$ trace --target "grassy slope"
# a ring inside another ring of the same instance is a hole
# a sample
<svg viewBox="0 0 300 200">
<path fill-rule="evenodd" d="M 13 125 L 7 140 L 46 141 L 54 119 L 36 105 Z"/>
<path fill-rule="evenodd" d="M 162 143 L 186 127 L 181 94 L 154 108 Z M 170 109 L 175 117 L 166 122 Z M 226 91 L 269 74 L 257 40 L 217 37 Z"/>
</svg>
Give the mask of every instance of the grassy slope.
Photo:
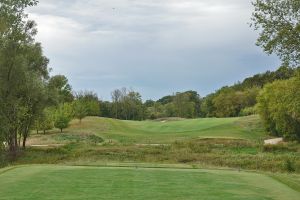
<svg viewBox="0 0 300 200">
<path fill-rule="evenodd" d="M 77 120 L 73 121 L 71 127 L 64 131 L 67 133 L 84 134 L 94 134 L 102 137 L 106 139 L 111 139 L 121 143 L 168 143 L 182 139 L 190 139 L 202 137 L 232 138 L 257 140 L 266 137 L 259 120 L 257 116 L 250 116 L 252 117 L 215 119 L 216 118 L 206 119 L 197 119 L 165 122 L 153 121 L 145 121 L 141 122 L 133 121 L 125 121 L 105 118 L 89 117 L 83 120 L 82 124 L 79 124 Z"/>
<path fill-rule="evenodd" d="M 20 199 L 24 200 L 28 199 L 32 200 L 37 199 L 129 199 L 139 199 L 143 200 L 152 199 L 186 199 L 220 199 L 224 200 L 228 199 L 232 200 L 237 199 L 252 199 L 258 200 L 262 199 L 295 200 L 299 198 L 300 193 L 294 190 L 283 183 L 265 175 L 244 172 L 240 172 L 217 170 L 187 170 L 179 169 L 115 168 L 79 167 L 53 166 L 28 166 L 24 167 L 19 167 L 0 173 L 0 199 Z"/>
</svg>

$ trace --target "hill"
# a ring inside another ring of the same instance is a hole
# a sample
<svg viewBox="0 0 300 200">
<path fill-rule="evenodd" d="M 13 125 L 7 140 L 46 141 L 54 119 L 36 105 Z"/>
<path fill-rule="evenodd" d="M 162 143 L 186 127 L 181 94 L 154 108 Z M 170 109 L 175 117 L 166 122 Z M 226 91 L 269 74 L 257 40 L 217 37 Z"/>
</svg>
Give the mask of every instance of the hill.
<svg viewBox="0 0 300 200">
<path fill-rule="evenodd" d="M 52 131 L 51 134 L 45 135 L 33 135 L 29 141 L 29 145 L 35 145 L 51 143 L 54 144 L 72 141 L 71 134 L 75 139 L 77 135 L 88 136 L 92 135 L 100 137 L 106 140 L 106 141 L 111 140 L 116 143 L 127 144 L 142 144 L 146 143 L 153 144 L 160 144 L 171 143 L 177 140 L 182 140 L 204 138 L 228 138 L 239 139 L 260 140 L 268 136 L 266 136 L 258 116 L 248 116 L 250 117 L 230 118 L 218 118 L 196 119 L 191 119 L 173 120 L 164 119 L 160 121 L 128 121 L 105 118 L 93 117 L 89 117 L 85 119 L 80 123 L 76 120 L 74 120 L 69 128 L 65 130 L 64 134 L 60 134 L 59 131 Z M 62 136 L 66 136 L 65 140 Z"/>
</svg>

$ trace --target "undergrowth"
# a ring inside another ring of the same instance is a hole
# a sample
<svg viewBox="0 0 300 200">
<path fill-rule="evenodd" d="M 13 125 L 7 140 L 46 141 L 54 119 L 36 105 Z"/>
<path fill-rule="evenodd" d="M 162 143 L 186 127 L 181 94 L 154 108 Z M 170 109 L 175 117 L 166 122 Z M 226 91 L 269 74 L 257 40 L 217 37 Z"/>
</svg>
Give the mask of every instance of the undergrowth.
<svg viewBox="0 0 300 200">
<path fill-rule="evenodd" d="M 249 170 L 254 170 L 274 172 L 291 172 L 300 173 L 300 144 L 295 144 L 288 148 L 284 147 L 265 147 L 256 143 L 245 140 L 217 139 L 200 139 L 196 140 L 177 141 L 169 145 L 151 146 L 121 145 L 107 144 L 103 145 L 83 143 L 79 142 L 71 143 L 61 147 L 49 148 L 30 148 L 12 164 L 54 164 L 71 162 L 76 163 L 91 164 L 102 161 L 109 162 L 139 162 L 169 164 L 178 164 L 182 163 L 197 166 L 202 166 L 225 167 Z"/>
</svg>

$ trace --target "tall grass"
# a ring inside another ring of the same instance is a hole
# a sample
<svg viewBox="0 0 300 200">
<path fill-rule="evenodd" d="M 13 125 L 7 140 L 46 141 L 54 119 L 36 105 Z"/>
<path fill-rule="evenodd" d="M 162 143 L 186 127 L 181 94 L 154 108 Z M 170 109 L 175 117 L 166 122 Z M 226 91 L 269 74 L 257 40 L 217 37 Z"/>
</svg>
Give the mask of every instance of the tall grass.
<svg viewBox="0 0 300 200">
<path fill-rule="evenodd" d="M 250 170 L 268 171 L 275 172 L 292 172 L 300 173 L 300 145 L 294 144 L 293 149 L 286 149 L 282 152 L 275 148 L 268 148 L 266 149 L 257 143 L 244 140 L 220 139 L 199 139 L 197 140 L 177 141 L 169 145 L 152 146 L 120 145 L 107 144 L 102 146 L 83 143 L 72 143 L 62 147 L 40 149 L 32 148 L 28 149 L 14 164 L 49 164 L 66 163 L 71 162 L 77 164 L 82 164 L 87 165 L 102 162 L 139 162 L 169 164 L 188 164 L 197 167 L 221 167 Z M 289 159 L 289 166 L 292 166 L 294 170 L 287 166 L 287 159 Z"/>
</svg>

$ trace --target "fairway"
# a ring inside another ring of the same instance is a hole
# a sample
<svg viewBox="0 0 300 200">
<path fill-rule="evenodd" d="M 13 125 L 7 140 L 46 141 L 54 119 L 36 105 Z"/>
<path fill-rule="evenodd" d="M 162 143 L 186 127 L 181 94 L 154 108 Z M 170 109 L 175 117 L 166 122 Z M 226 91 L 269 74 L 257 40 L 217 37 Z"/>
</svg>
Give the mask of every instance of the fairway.
<svg viewBox="0 0 300 200">
<path fill-rule="evenodd" d="M 134 199 L 141 200 L 156 199 L 160 200 L 171 199 L 194 200 L 198 199 L 215 200 L 213 199 L 232 200 L 250 199 L 257 200 L 263 199 L 294 200 L 299 199 L 300 193 L 296 191 L 268 176 L 259 174 L 243 172 L 220 170 L 168 169 L 138 168 L 88 167 L 54 166 L 49 165 L 41 166 L 25 166 L 8 169 L 3 169 L 0 172 L 0 199 L 32 200 L 39 199 L 101 199 L 105 200 L 110 199 L 130 200 Z"/>
<path fill-rule="evenodd" d="M 66 134 L 90 134 L 99 136 L 107 140 L 113 140 L 119 143 L 128 143 L 135 144 L 148 143 L 159 144 L 170 143 L 179 140 L 203 138 L 229 138 L 240 139 L 259 140 L 267 136 L 266 135 L 258 116 L 248 116 L 250 117 L 230 118 L 218 118 L 196 119 L 184 119 L 177 121 L 128 121 L 105 118 L 93 117 L 87 117 L 80 123 L 76 120 L 74 120 L 69 128 L 63 131 Z M 62 143 L 55 134 L 60 135 L 60 131 L 52 131 L 52 133 L 49 137 L 37 135 L 43 139 L 37 141 L 38 145 L 42 142 L 49 143 Z M 52 139 L 55 141 L 48 141 Z M 33 135 L 33 139 L 36 139 Z"/>
</svg>

